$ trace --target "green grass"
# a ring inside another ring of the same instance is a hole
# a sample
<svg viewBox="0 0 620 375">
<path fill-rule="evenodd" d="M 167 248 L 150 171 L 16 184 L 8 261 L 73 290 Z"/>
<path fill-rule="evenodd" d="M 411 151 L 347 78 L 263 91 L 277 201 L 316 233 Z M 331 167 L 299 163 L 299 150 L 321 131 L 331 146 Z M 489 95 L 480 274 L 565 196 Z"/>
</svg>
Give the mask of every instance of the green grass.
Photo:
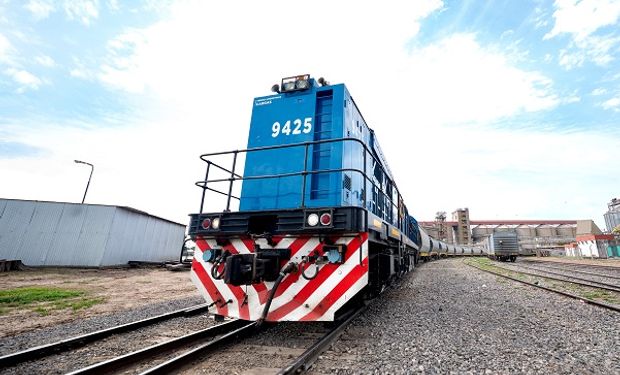
<svg viewBox="0 0 620 375">
<path fill-rule="evenodd" d="M 582 297 L 593 300 L 600 299 L 604 300 L 604 301 L 617 304 L 619 301 L 612 294 L 607 291 L 601 290 L 597 290 L 595 291 L 584 291 L 579 293 Z"/>
<path fill-rule="evenodd" d="M 0 290 L 0 314 L 4 314 L 16 309 L 28 309 L 43 315 L 47 315 L 53 310 L 61 310 L 70 309 L 74 311 L 91 307 L 96 304 L 104 302 L 104 298 L 91 298 L 85 295 L 87 293 L 81 290 L 44 287 L 37 286 L 33 287 L 16 288 L 5 290 Z"/>
<path fill-rule="evenodd" d="M 83 295 L 84 291 L 54 288 L 37 287 L 27 287 L 4 290 L 0 290 L 0 306 L 14 307 L 15 306 L 32 304 L 38 302 L 54 301 Z"/>
</svg>

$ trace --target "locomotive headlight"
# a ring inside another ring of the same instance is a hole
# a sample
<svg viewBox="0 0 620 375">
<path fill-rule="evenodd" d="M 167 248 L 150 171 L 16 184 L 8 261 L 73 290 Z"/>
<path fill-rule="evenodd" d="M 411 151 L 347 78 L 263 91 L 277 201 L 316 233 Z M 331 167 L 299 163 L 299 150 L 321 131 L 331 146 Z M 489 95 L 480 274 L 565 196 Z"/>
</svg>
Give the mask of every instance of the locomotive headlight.
<svg viewBox="0 0 620 375">
<path fill-rule="evenodd" d="M 283 81 L 282 85 L 283 91 L 291 91 L 295 89 L 295 84 L 296 84 L 294 80 L 290 80 L 292 81 Z"/>
<path fill-rule="evenodd" d="M 296 91 L 305 90 L 309 89 L 311 85 L 310 82 L 310 74 L 305 74 L 301 75 L 283 78 L 280 86 L 282 92 L 291 92 Z"/>
<path fill-rule="evenodd" d="M 297 89 L 304 90 L 309 88 L 309 81 L 306 79 L 301 79 L 297 80 L 295 85 Z"/>
<path fill-rule="evenodd" d="M 219 229 L 220 223 L 220 218 L 214 218 L 211 225 L 213 229 Z"/>
<path fill-rule="evenodd" d="M 314 226 L 318 225 L 319 220 L 319 216 L 315 213 L 311 213 L 307 218 L 307 224 L 310 226 Z"/>
<path fill-rule="evenodd" d="M 212 219 L 207 218 L 202 221 L 201 225 L 203 229 L 208 229 L 210 228 L 212 223 L 211 220 Z"/>
</svg>

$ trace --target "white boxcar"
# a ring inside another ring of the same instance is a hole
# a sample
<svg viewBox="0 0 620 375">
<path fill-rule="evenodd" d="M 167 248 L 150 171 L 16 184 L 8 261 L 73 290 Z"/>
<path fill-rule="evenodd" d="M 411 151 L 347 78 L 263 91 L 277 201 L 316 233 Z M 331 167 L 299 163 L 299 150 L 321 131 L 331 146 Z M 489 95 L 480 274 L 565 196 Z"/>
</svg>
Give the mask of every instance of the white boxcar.
<svg viewBox="0 0 620 375">
<path fill-rule="evenodd" d="M 31 266 L 61 266 L 94 267 L 126 265 L 129 261 L 148 262 L 161 262 L 179 259 L 185 231 L 185 225 L 163 219 L 129 207 L 101 205 L 7 199 L 0 199 L 0 259 L 21 260 L 25 264 Z"/>
</svg>

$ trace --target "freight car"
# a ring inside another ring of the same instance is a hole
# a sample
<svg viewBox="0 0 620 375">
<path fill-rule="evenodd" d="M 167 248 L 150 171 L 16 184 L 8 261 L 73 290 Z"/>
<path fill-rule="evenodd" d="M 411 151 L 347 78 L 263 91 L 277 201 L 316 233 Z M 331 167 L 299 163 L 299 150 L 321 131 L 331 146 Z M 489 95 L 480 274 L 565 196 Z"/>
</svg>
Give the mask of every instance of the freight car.
<svg viewBox="0 0 620 375">
<path fill-rule="evenodd" d="M 490 258 L 495 260 L 515 262 L 519 254 L 519 250 L 518 237 L 516 232 L 495 232 L 484 238 L 480 245 L 484 253 Z"/>
<path fill-rule="evenodd" d="M 191 269 L 191 278 L 216 315 L 258 321 L 333 321 L 349 306 L 376 296 L 395 280 L 412 270 L 420 257 L 437 257 L 447 255 L 447 245 L 428 236 L 410 214 L 374 132 L 368 125 L 344 84 L 329 85 L 323 78 L 316 80 L 306 75 L 285 78 L 271 89 L 275 94 L 254 98 L 247 149 L 205 154 L 200 157 L 207 163 L 205 179 L 196 183 L 202 190 L 200 211 L 190 215 L 189 235 L 197 246 Z M 223 197 L 224 210 L 215 212 L 204 212 L 206 193 Z M 236 182 L 240 182 L 240 194 L 233 194 Z M 242 175 L 238 166 L 243 156 L 245 160 Z M 238 203 L 238 210 L 230 210 L 234 202 Z"/>
</svg>

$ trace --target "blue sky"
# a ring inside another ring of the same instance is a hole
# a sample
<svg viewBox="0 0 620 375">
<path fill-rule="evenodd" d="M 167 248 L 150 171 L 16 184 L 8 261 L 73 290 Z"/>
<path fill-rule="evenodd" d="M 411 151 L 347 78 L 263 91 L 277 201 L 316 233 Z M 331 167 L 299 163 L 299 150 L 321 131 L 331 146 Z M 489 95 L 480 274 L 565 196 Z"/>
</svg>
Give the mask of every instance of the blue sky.
<svg viewBox="0 0 620 375">
<path fill-rule="evenodd" d="M 436 211 L 468 206 L 473 219 L 594 219 L 601 225 L 607 201 L 620 195 L 620 178 L 616 168 L 620 146 L 620 2 L 608 0 L 556 1 L 451 1 L 425 0 L 388 3 L 314 1 L 309 3 L 284 1 L 215 4 L 200 1 L 0 0 L 0 197 L 80 202 L 89 169 L 73 163 L 76 158 L 94 163 L 96 168 L 87 202 L 127 205 L 182 222 L 198 208 L 200 191 L 192 184 L 203 175 L 200 153 L 245 147 L 253 96 L 269 95 L 269 88 L 282 77 L 305 72 L 347 84 L 363 114 L 378 135 L 409 208 L 419 220 L 431 220 Z"/>
</svg>

